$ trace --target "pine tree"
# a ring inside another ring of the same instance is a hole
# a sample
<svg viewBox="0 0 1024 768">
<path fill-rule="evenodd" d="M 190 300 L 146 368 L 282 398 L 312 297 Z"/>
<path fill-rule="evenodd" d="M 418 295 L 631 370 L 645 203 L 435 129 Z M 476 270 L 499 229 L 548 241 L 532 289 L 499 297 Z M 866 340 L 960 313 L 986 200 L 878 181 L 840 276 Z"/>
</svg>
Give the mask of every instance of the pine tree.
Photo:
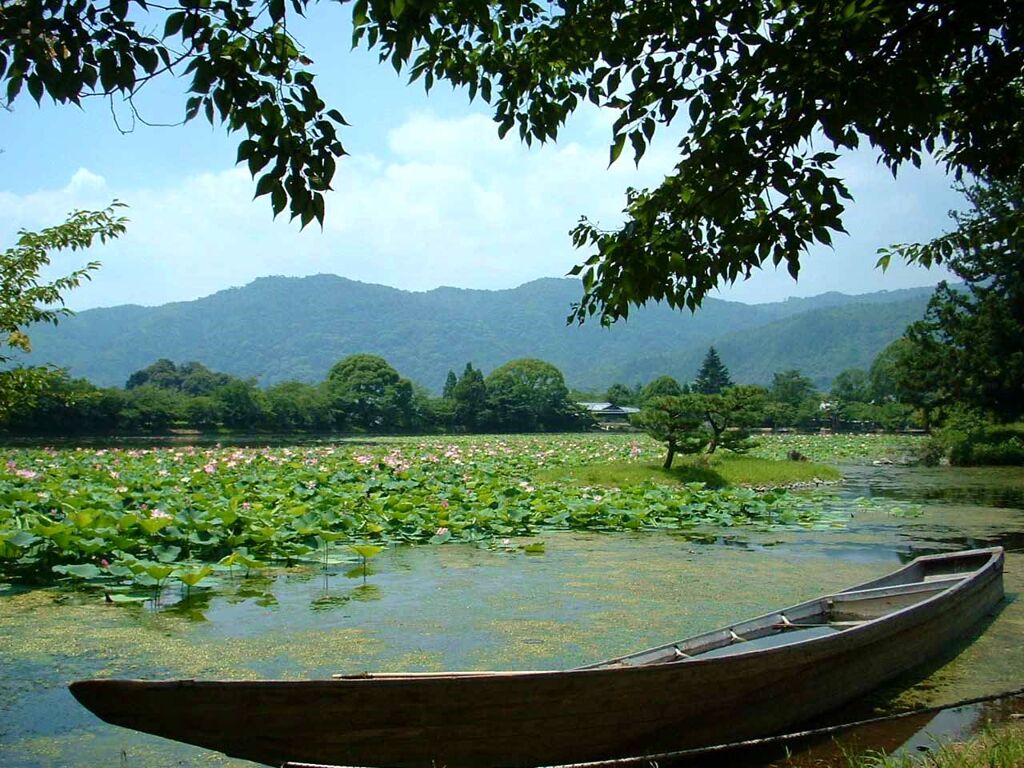
<svg viewBox="0 0 1024 768">
<path fill-rule="evenodd" d="M 733 385 L 728 370 L 719 357 L 714 347 L 710 347 L 693 386 L 693 391 L 702 394 L 720 394 L 722 390 Z"/>
<path fill-rule="evenodd" d="M 454 423 L 459 427 L 468 431 L 475 431 L 483 421 L 487 398 L 487 389 L 482 372 L 478 369 L 474 369 L 471 363 L 467 363 L 463 373 L 453 390 L 453 398 L 455 402 Z"/>
<path fill-rule="evenodd" d="M 450 369 L 447 375 L 442 394 L 442 398 L 446 400 L 450 400 L 454 398 L 454 394 L 457 383 L 457 378 L 453 370 Z"/>
</svg>

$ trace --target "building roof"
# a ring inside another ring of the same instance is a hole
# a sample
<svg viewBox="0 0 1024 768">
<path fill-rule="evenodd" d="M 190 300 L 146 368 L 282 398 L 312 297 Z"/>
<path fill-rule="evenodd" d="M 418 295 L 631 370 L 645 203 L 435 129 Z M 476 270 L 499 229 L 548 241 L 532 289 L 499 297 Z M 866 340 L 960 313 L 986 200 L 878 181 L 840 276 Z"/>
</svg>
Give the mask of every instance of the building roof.
<svg viewBox="0 0 1024 768">
<path fill-rule="evenodd" d="M 636 413 L 641 409 L 630 406 L 620 406 L 614 405 L 609 402 L 580 402 L 576 404 L 590 412 L 595 414 L 616 415 L 622 415 Z"/>
</svg>

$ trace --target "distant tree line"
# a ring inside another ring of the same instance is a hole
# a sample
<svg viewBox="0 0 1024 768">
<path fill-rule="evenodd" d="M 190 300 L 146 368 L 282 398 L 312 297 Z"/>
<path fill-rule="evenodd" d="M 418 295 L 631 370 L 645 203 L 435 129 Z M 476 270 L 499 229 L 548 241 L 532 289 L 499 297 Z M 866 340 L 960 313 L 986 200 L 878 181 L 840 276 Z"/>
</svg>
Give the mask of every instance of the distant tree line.
<svg viewBox="0 0 1024 768">
<path fill-rule="evenodd" d="M 644 384 L 614 384 L 601 393 L 569 390 L 559 369 L 548 362 L 527 358 L 510 361 L 487 375 L 468 362 L 460 374 L 449 371 L 440 397 L 402 377 L 384 358 L 368 354 L 354 354 L 335 364 L 321 383 L 287 381 L 263 389 L 253 380 L 213 371 L 198 362 L 175 363 L 165 358 L 129 375 L 124 388 L 101 388 L 58 369 L 38 369 L 43 385 L 33 398 L 17 404 L 2 416 L 2 428 L 17 434 L 101 434 L 164 433 L 175 430 L 295 433 L 355 432 L 360 433 L 497 432 L 573 431 L 595 427 L 596 422 L 578 403 L 596 401 L 642 409 L 633 419 L 635 425 L 667 443 L 671 453 L 718 448 L 742 449 L 748 428 L 861 430 L 923 427 L 933 418 L 935 395 L 922 392 L 910 340 L 902 338 L 882 351 L 868 370 L 848 369 L 837 376 L 829 392 L 819 391 L 809 377 L 794 369 L 776 372 L 769 387 L 737 386 L 716 349 L 710 348 L 693 382 L 681 383 L 667 374 Z M 684 440 L 670 437 L 682 429 L 690 435 Z"/>
<path fill-rule="evenodd" d="M 850 369 L 837 376 L 830 393 L 819 392 L 809 378 L 794 369 L 776 372 L 770 387 L 734 384 L 727 367 L 713 347 L 708 352 L 694 383 L 683 387 L 670 380 L 659 379 L 644 388 L 631 389 L 616 384 L 607 391 L 607 399 L 642 407 L 632 422 L 667 447 L 664 468 L 670 468 L 677 454 L 713 454 L 719 447 L 741 453 L 751 447 L 750 430 L 754 428 L 846 429 L 903 428 L 920 423 L 915 407 L 896 398 L 893 347 L 882 352 L 868 371 Z"/>
<path fill-rule="evenodd" d="M 124 388 L 101 388 L 58 369 L 38 369 L 43 383 L 34 399 L 18 404 L 4 415 L 2 424 L 8 431 L 21 434 L 66 434 L 163 433 L 174 429 L 293 432 L 428 432 L 432 431 L 501 432 L 568 431 L 587 428 L 593 421 L 571 400 L 561 372 L 552 364 L 536 359 L 514 359 L 485 376 L 469 362 L 460 377 L 450 373 L 441 398 L 405 379 L 381 357 L 358 353 L 336 363 L 319 385 L 292 380 L 263 389 L 252 380 L 212 371 L 197 361 L 178 365 L 164 358 L 130 375 Z"/>
<path fill-rule="evenodd" d="M 758 408 L 750 414 L 751 427 L 814 430 L 825 429 L 859 431 L 880 429 L 898 430 L 925 426 L 925 417 L 916 403 L 898 383 L 896 368 L 903 342 L 896 342 L 879 354 L 869 369 L 848 369 L 838 375 L 829 391 L 820 391 L 809 377 L 795 369 L 774 372 L 771 384 L 762 388 Z M 689 395 L 718 396 L 736 386 L 727 367 L 716 350 L 711 346 L 693 382 L 681 384 L 671 376 L 662 376 L 644 385 L 616 383 L 603 392 L 572 391 L 573 398 L 580 401 L 603 401 L 613 405 L 646 408 L 655 398 Z"/>
</svg>

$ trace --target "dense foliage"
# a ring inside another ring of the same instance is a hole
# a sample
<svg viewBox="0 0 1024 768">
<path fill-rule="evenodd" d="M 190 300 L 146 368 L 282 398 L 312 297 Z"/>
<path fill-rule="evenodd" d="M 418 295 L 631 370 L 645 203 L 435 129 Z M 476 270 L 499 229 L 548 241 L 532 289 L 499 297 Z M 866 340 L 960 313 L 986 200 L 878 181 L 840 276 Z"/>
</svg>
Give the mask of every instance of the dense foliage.
<svg viewBox="0 0 1024 768">
<path fill-rule="evenodd" d="M 402 430 L 411 427 L 413 419 L 412 386 L 410 381 L 399 376 L 398 372 L 379 356 L 364 354 L 348 356 L 331 368 L 325 383 L 325 390 L 334 415 L 335 424 L 340 427 L 346 426 L 366 431 Z"/>
<path fill-rule="evenodd" d="M 611 233 L 584 219 L 572 233 L 576 245 L 597 250 L 578 268 L 585 291 L 573 314 L 580 321 L 595 313 L 613 321 L 650 298 L 693 309 L 720 283 L 748 276 L 756 266 L 784 263 L 795 277 L 805 249 L 841 233 L 847 188 L 834 167 L 839 155 L 867 142 L 892 171 L 936 152 L 951 172 L 1005 180 L 1020 169 L 1024 14 L 1018 4 L 997 0 L 955 3 L 932 0 L 833 0 L 812 5 L 771 0 L 705 0 L 695 3 L 654 0 L 643 3 L 507 0 L 492 3 L 359 0 L 352 4 L 353 38 L 428 87 L 443 78 L 492 104 L 501 136 L 515 128 L 526 142 L 554 139 L 566 118 L 586 101 L 617 112 L 609 157 L 614 163 L 628 142 L 638 163 L 657 132 L 677 125 L 678 164 L 656 189 L 628 191 L 625 224 Z M 9 106 L 23 94 L 73 105 L 95 94 L 126 99 L 134 121 L 138 91 L 160 76 L 190 76 L 185 121 L 201 115 L 243 135 L 236 158 L 257 176 L 256 195 L 269 195 L 275 214 L 286 209 L 305 224 L 324 217 L 324 197 L 344 149 L 336 134 L 345 119 L 318 96 L 310 60 L 287 30 L 288 15 L 306 13 L 310 0 L 274 0 L 261 4 L 230 0 L 156 6 L 137 0 L 100 4 L 86 0 L 6 3 L 0 11 L 0 76 Z"/>
<path fill-rule="evenodd" d="M 64 305 L 63 293 L 77 286 L 99 266 L 98 262 L 90 262 L 81 268 L 48 283 L 39 273 L 49 267 L 52 253 L 64 250 L 74 251 L 87 248 L 97 239 L 103 242 L 124 233 L 126 220 L 116 214 L 120 204 L 116 202 L 103 211 L 73 211 L 64 223 L 35 232 L 20 229 L 15 245 L 0 253 L 0 365 L 6 366 L 12 359 L 12 350 L 31 351 L 31 341 L 26 331 L 31 325 L 54 324 L 71 313 Z M 47 385 L 51 375 L 46 369 L 16 367 L 0 371 L 0 421 L 14 408 L 34 405 L 39 392 Z"/>
<path fill-rule="evenodd" d="M 620 384 L 600 393 L 568 390 L 560 371 L 548 362 L 527 358 L 512 361 L 485 375 L 470 362 L 459 376 L 452 375 L 439 398 L 401 376 L 385 359 L 371 355 L 352 355 L 336 364 L 327 380 L 315 385 L 290 380 L 262 390 L 254 381 L 212 371 L 197 362 L 178 364 L 164 358 L 130 375 L 125 389 L 101 388 L 57 370 L 44 370 L 36 399 L 11 409 L 0 423 L 9 433 L 53 435 L 163 433 L 176 430 L 295 433 L 300 432 L 400 433 L 573 431 L 607 425 L 583 410 L 583 402 L 605 401 L 647 409 L 636 422 L 640 428 L 657 432 L 661 441 L 673 430 L 657 425 L 667 414 L 656 415 L 660 399 L 676 400 L 670 420 L 681 418 L 680 403 L 700 421 L 698 447 L 714 446 L 739 436 L 738 427 L 856 430 L 918 426 L 921 409 L 909 403 L 907 392 L 894 383 L 897 359 L 889 348 L 877 358 L 869 373 L 854 368 L 844 372 L 830 396 L 818 391 L 806 376 L 794 369 L 776 372 L 770 390 L 744 384 L 722 390 L 730 396 L 699 394 L 667 375 L 629 387 Z M 720 405 L 735 416 L 719 417 Z"/>
<path fill-rule="evenodd" d="M 1024 179 L 1018 176 L 1010 179 L 988 178 L 964 190 L 972 207 L 968 211 L 951 213 L 957 228 L 925 245 L 900 247 L 897 251 L 921 261 L 944 260 L 963 284 L 940 283 L 929 303 L 923 318 L 909 325 L 904 337 L 889 345 L 876 359 L 863 386 L 891 412 L 897 408 L 916 410 L 925 426 L 939 427 L 928 458 L 960 464 L 1024 464 L 1024 453 L 1018 428 L 1008 424 L 1024 415 L 1024 213 Z"/>
<path fill-rule="evenodd" d="M 662 468 L 670 470 L 676 453 L 691 454 L 701 452 L 711 456 L 720 447 L 739 453 L 752 447 L 747 429 L 763 421 L 765 413 L 765 391 L 757 386 L 743 385 L 727 387 L 716 394 L 694 393 L 654 398 L 646 403 L 644 409 L 634 417 L 634 423 L 643 429 L 654 439 L 665 443 L 668 450 Z"/>
<path fill-rule="evenodd" d="M 929 463 L 945 460 L 954 465 L 967 466 L 983 465 L 994 466 L 1024 466 L 1024 423 L 1008 424 L 992 424 L 970 412 L 959 412 L 946 419 L 942 427 L 935 432 L 923 455 L 924 460 Z"/>
<path fill-rule="evenodd" d="M 465 3 L 427 4 L 399 14 L 391 2 L 358 2 L 356 39 L 377 47 L 394 63 L 412 62 L 412 74 L 430 84 L 443 77 L 492 102 L 502 135 L 515 127 L 526 141 L 554 139 L 567 116 L 587 101 L 617 112 L 610 157 L 614 162 L 629 143 L 638 162 L 658 130 L 674 126 L 680 161 L 656 189 L 628 191 L 625 224 L 610 233 L 584 219 L 573 233 L 576 245 L 597 250 L 579 269 L 585 293 L 574 314 L 579 321 L 597 312 L 606 320 L 627 316 L 630 306 L 652 298 L 694 309 L 715 285 L 745 277 L 764 263 L 784 264 L 795 277 L 805 249 L 844 231 L 842 219 L 849 192 L 833 165 L 840 155 L 868 143 L 892 171 L 936 151 L 951 172 L 1001 177 L 1018 172 L 1024 154 L 1021 128 L 1024 15 L 1018 4 L 996 0 L 965 3 L 893 0 L 847 0 L 808 4 L 765 0 L 704 0 L 695 4 L 662 0 L 633 4 L 563 0 L 545 4 L 517 0 L 484 7 Z"/>
<path fill-rule="evenodd" d="M 690 529 L 699 525 L 812 525 L 825 522 L 820 504 L 780 491 L 763 494 L 740 488 L 709 490 L 703 484 L 661 485 L 650 482 L 619 489 L 580 487 L 533 479 L 542 469 L 579 464 L 644 460 L 653 448 L 626 437 L 515 437 L 450 440 L 416 440 L 373 446 L 339 445 L 305 448 L 181 448 L 138 450 L 13 450 L 0 456 L 0 575 L 51 578 L 55 572 L 73 578 L 134 581 L 151 586 L 171 577 L 198 580 L 211 563 L 248 567 L 263 562 L 291 563 L 321 559 L 333 542 L 397 542 L 494 541 L 495 537 L 530 536 L 545 530 L 593 529 L 608 530 Z"/>
<path fill-rule="evenodd" d="M 909 327 L 906 334 L 908 344 L 900 375 L 905 388 L 920 391 L 925 383 L 933 396 L 931 407 L 965 407 L 979 410 L 1006 422 L 1024 416 L 1024 217 L 1024 179 L 1013 183 L 993 183 L 975 186 L 967 191 L 973 209 L 965 214 L 953 213 L 958 226 L 954 235 L 939 239 L 950 270 L 963 281 L 963 288 L 941 283 L 929 303 L 924 318 Z M 921 374 L 927 372 L 927 379 L 922 383 Z"/>
<path fill-rule="evenodd" d="M 491 372 L 485 379 L 491 424 L 500 431 L 559 431 L 576 428 L 586 423 L 582 415 L 568 399 L 568 391 L 561 372 L 551 364 L 537 359 L 524 358 L 511 361 Z"/>
<path fill-rule="evenodd" d="M 153 80 L 166 76 L 190 76 L 184 122 L 202 114 L 212 124 L 218 120 L 230 132 L 244 133 L 236 158 L 255 176 L 261 173 L 255 194 L 269 195 L 275 216 L 286 208 L 305 225 L 315 219 L 323 223 L 325 190 L 329 190 L 338 158 L 346 153 L 337 137 L 337 126 L 346 124 L 339 111 L 328 108 L 318 95 L 308 65 L 312 63 L 287 31 L 285 0 L 256 4 L 241 0 L 221 0 L 160 5 L 138 0 L 116 0 L 110 4 L 79 0 L 48 2 L 9 2 L 0 7 L 0 82 L 4 83 L 8 107 L 26 92 L 39 104 L 45 94 L 58 104 L 81 105 L 84 98 L 100 95 L 127 102 L 131 123 L 146 121 L 136 107 L 135 97 Z M 302 14 L 306 2 L 293 2 L 292 11 Z"/>
<path fill-rule="evenodd" d="M 552 364 L 533 359 L 512 360 L 486 377 L 470 363 L 445 396 L 437 399 L 402 376 L 381 357 L 357 353 L 334 365 L 325 381 L 315 385 L 292 381 L 261 390 L 254 381 L 214 372 L 196 361 L 179 365 L 164 359 L 131 374 L 124 389 L 99 389 L 83 379 L 72 379 L 63 371 L 45 370 L 37 398 L 11 407 L 0 423 L 7 430 L 24 434 L 162 433 L 174 429 L 293 432 L 419 433 L 440 431 L 481 432 L 573 431 L 592 426 L 592 421 L 571 401 L 561 373 Z"/>
</svg>

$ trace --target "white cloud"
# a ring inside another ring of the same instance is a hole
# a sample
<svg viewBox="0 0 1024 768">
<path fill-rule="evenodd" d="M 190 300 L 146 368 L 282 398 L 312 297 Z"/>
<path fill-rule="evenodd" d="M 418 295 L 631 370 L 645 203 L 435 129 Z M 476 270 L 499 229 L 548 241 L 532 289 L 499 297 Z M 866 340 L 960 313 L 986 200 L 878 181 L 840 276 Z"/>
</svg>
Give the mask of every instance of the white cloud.
<svg viewBox="0 0 1024 768">
<path fill-rule="evenodd" d="M 266 197 L 252 202 L 253 182 L 242 168 L 184 177 L 171 184 L 121 188 L 104 180 L 104 167 L 77 170 L 63 188 L 18 195 L 0 190 L 0 232 L 12 233 L 19 227 L 35 228 L 60 221 L 70 209 L 103 207 L 116 197 L 128 203 L 129 229 L 124 237 L 81 258 L 98 258 L 104 263 L 93 282 L 77 290 L 68 301 L 74 308 L 132 302 L 150 304 L 189 299 L 268 274 L 302 275 L 328 271 L 361 280 L 420 290 L 442 285 L 488 288 L 508 287 L 542 276 L 561 275 L 585 255 L 573 249 L 567 233 L 583 213 L 607 228 L 618 223 L 626 186 L 654 184 L 674 164 L 674 150 L 667 136 L 652 148 L 638 170 L 624 157 L 608 170 L 606 136 L 527 149 L 513 138 L 499 141 L 493 121 L 477 113 L 452 120 L 417 112 L 386 136 L 387 154 L 355 156 L 340 162 L 333 193 L 328 196 L 326 227 L 301 230 L 283 216 L 273 222 Z M 872 271 L 874 248 L 889 241 L 927 236 L 935 230 L 936 214 L 924 191 L 946 182 L 934 168 L 911 184 L 886 181 L 884 169 L 873 168 L 869 158 L 856 156 L 848 172 L 867 195 L 852 212 L 847 225 L 856 236 L 837 242 L 836 254 L 824 253 L 809 257 L 799 285 L 783 274 L 761 273 L 732 292 L 735 297 L 755 301 L 833 289 L 854 292 L 928 282 L 929 276 L 918 273 L 882 278 Z M 66 271 L 80 256 L 61 257 L 56 269 Z M 914 229 L 909 238 L 895 234 Z"/>
</svg>

